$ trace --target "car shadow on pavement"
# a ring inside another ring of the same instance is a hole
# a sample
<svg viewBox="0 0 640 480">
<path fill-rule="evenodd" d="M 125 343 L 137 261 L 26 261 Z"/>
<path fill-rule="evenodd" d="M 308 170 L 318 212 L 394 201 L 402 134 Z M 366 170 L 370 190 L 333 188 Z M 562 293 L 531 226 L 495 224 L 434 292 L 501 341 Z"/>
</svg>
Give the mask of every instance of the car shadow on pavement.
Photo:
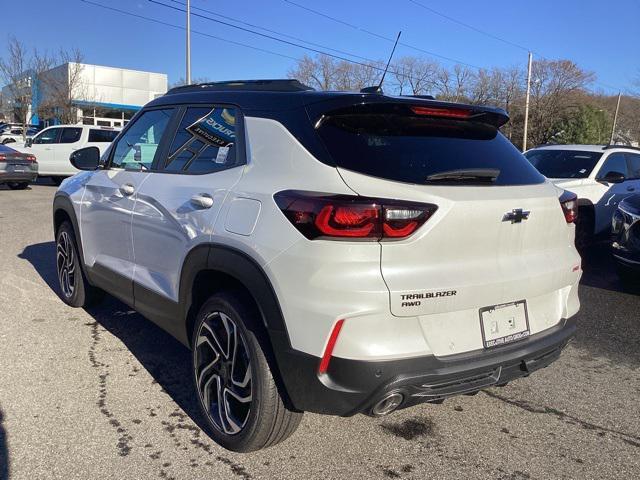
<svg viewBox="0 0 640 480">
<path fill-rule="evenodd" d="M 0 409 L 0 480 L 9 480 L 9 459 L 7 441 L 6 432 L 3 425 L 4 415 L 2 409 Z"/>
<path fill-rule="evenodd" d="M 581 252 L 582 260 L 583 275 L 581 281 L 582 285 L 623 293 L 640 294 L 640 273 L 638 276 L 638 282 L 634 284 L 622 282 L 617 273 L 615 262 L 606 244 L 596 244 Z"/>
<path fill-rule="evenodd" d="M 110 333 L 120 339 L 126 347 L 160 386 L 201 429 L 206 425 L 199 408 L 191 381 L 190 356 L 189 350 L 167 333 L 120 301 L 106 294 L 100 304 L 84 309 L 95 321 Z M 28 261 L 53 292 L 58 293 L 58 283 L 55 262 L 55 242 L 45 242 L 27 246 L 18 257 Z"/>
</svg>

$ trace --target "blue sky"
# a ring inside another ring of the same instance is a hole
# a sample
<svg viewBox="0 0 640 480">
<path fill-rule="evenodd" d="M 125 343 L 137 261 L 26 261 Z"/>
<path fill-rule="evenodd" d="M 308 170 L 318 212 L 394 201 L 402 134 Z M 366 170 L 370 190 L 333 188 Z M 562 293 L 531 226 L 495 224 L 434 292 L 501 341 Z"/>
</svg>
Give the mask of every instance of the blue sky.
<svg viewBox="0 0 640 480">
<path fill-rule="evenodd" d="M 323 0 L 256 0 L 236 1 L 192 0 L 192 5 L 319 44 L 371 59 L 385 59 L 392 47 L 389 42 L 306 11 L 291 2 L 319 11 L 376 34 L 392 38 L 402 29 L 402 42 L 473 65 L 484 67 L 526 64 L 526 51 L 461 26 L 420 7 L 410 0 Z M 552 58 L 567 58 L 596 73 L 599 83 L 592 87 L 608 92 L 628 88 L 640 74 L 640 0 L 535 0 L 494 0 L 490 2 L 439 0 L 415 0 L 450 17 L 532 50 L 534 54 Z M 170 83 L 184 76 L 184 31 L 106 10 L 79 0 L 42 0 L 16 1 L 6 0 L 4 11 L 12 21 L 3 23 L 3 34 L 13 34 L 32 47 L 47 49 L 79 47 L 89 63 L 168 73 Z M 194 33 L 192 39 L 192 76 L 216 80 L 246 78 L 282 78 L 295 63 L 292 59 L 244 47 Z M 296 58 L 312 53 L 202 19 L 194 16 L 191 29 L 222 38 L 251 45 Z M 184 25 L 184 14 L 144 0 L 89 0 L 97 3 L 176 25 Z M 400 45 L 395 55 L 426 55 Z M 180 8 L 178 0 L 156 0 Z"/>
</svg>

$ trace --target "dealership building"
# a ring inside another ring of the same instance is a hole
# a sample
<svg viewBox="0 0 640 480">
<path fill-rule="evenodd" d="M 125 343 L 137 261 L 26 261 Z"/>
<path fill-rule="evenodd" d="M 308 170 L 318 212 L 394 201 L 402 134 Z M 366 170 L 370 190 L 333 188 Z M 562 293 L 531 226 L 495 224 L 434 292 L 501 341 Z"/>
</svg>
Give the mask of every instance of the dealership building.
<svg viewBox="0 0 640 480">
<path fill-rule="evenodd" d="M 43 86 L 51 83 L 52 78 L 58 85 L 66 86 L 70 96 L 73 107 L 77 109 L 78 123 L 106 126 L 121 127 L 144 105 L 167 91 L 168 80 L 166 74 L 79 63 L 66 63 L 40 74 L 39 81 L 33 81 L 27 72 L 20 88 L 31 88 L 31 94 L 27 117 L 31 124 L 39 124 L 43 126 L 59 123 L 57 118 L 41 118 L 39 107 L 51 100 L 47 98 L 49 89 Z M 2 90 L 3 111 L 6 121 L 17 121 L 13 116 L 12 93 L 17 89 L 4 86 Z"/>
</svg>

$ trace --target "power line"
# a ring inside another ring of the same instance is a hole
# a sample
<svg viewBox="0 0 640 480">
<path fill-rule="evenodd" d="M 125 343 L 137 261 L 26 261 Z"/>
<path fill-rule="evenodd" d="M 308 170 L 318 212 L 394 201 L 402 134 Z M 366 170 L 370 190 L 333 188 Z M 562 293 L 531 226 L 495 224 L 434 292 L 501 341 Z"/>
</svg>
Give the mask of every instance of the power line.
<svg viewBox="0 0 640 480">
<path fill-rule="evenodd" d="M 385 36 L 358 26 L 303 5 L 291 0 L 282 0 L 286 3 L 335 22 L 377 38 L 393 43 L 395 42 L 395 38 Z M 399 42 L 399 45 L 445 60 L 479 70 L 483 68 L 451 57 L 449 57 L 409 44 L 403 42 Z"/>
<path fill-rule="evenodd" d="M 382 72 L 385 70 L 382 66 L 376 66 L 380 63 L 372 60 L 371 63 L 364 63 L 350 59 L 344 56 L 333 54 L 328 52 L 276 37 L 272 35 L 266 34 L 253 30 L 200 14 L 193 13 L 191 15 L 204 19 L 233 28 L 256 35 L 285 44 L 344 61 L 353 64 L 361 66 Z M 147 0 L 150 2 L 179 12 L 186 13 L 186 10 L 154 0 Z M 415 77 L 397 72 L 393 72 L 395 76 L 411 79 Z"/>
<path fill-rule="evenodd" d="M 185 31 L 185 27 L 158 20 L 153 18 L 112 7 L 88 0 L 79 0 L 85 3 L 107 10 L 113 11 L 118 13 L 152 22 L 158 24 Z M 284 54 L 270 50 L 227 39 L 196 30 L 192 29 L 192 33 L 211 38 L 217 40 L 270 54 L 278 56 L 300 62 L 300 58 Z M 304 49 L 309 50 L 354 64 L 359 65 L 379 71 L 385 70 L 374 65 L 369 65 L 325 52 L 300 45 L 273 37 L 273 39 L 279 41 Z M 404 78 L 413 79 L 411 76 L 397 72 L 393 72 L 395 76 Z M 210 18 L 192 13 L 192 15 L 215 21 L 218 21 Z M 181 10 L 155 1 L 151 3 L 157 3 L 177 10 Z M 258 35 L 265 36 L 257 32 L 252 32 L 247 29 L 242 29 Z M 230 24 L 229 26 L 241 28 Z"/>
<path fill-rule="evenodd" d="M 375 63 L 380 63 L 379 61 L 375 61 L 371 59 L 345 51 L 319 44 L 291 35 L 247 22 L 206 9 L 200 7 L 192 6 L 191 9 L 196 10 L 213 15 L 220 18 L 235 22 L 239 24 L 258 29 L 274 34 L 321 48 L 370 62 Z M 178 0 L 167 0 L 173 3 L 183 6 L 186 4 Z"/>
<path fill-rule="evenodd" d="M 457 24 L 493 39 L 528 52 L 536 53 L 527 47 L 513 42 L 493 34 L 480 29 L 472 25 L 468 24 L 425 5 L 415 0 L 407 0 L 410 2 L 424 9 L 449 21 Z"/>
<path fill-rule="evenodd" d="M 474 31 L 515 47 L 522 50 L 534 53 L 541 58 L 545 56 L 523 45 L 511 41 L 480 29 L 435 10 L 421 3 L 414 0 L 407 0 L 421 7 L 452 22 L 459 24 Z M 394 39 L 371 31 L 341 19 L 324 13 L 291 0 L 282 0 L 286 3 L 331 21 L 380 39 L 390 42 L 394 42 Z M 449 57 L 438 54 L 407 43 L 400 42 L 399 44 L 405 47 L 439 58 L 446 60 L 479 70 L 484 68 Z M 591 83 L 613 90 L 626 90 L 615 86 L 598 81 L 594 81 Z"/>
<path fill-rule="evenodd" d="M 103 9 L 112 11 L 129 16 L 141 19 L 162 25 L 182 30 L 185 30 L 185 27 L 180 25 L 176 25 L 149 17 L 101 4 L 88 0 L 80 0 L 81 2 L 95 6 Z M 232 44 L 274 55 L 293 60 L 298 62 L 299 58 L 262 48 L 231 40 L 195 30 L 191 30 L 193 33 Z"/>
</svg>

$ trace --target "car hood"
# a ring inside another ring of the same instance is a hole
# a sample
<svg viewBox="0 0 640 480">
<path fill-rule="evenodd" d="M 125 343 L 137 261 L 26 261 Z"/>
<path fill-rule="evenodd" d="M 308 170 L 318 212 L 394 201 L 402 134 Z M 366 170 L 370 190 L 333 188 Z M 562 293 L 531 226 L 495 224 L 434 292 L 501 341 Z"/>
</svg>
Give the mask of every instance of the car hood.
<svg viewBox="0 0 640 480">
<path fill-rule="evenodd" d="M 555 185 L 564 189 L 572 190 L 573 189 L 582 187 L 592 185 L 594 181 L 590 179 L 564 179 L 566 178 L 555 179 L 551 178 L 550 181 Z"/>
</svg>

